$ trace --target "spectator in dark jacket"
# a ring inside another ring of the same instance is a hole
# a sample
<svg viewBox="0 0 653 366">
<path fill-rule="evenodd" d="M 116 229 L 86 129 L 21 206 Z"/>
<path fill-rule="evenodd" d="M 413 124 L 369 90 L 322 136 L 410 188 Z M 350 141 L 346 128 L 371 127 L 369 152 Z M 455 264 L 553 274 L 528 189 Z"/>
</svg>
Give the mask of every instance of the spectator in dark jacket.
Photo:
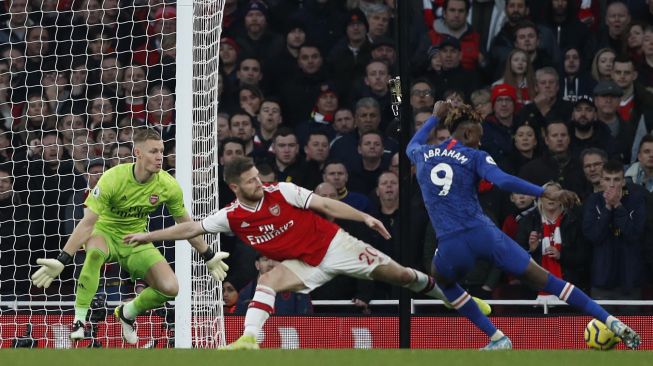
<svg viewBox="0 0 653 366">
<path fill-rule="evenodd" d="M 571 154 L 569 148 L 570 140 L 567 125 L 561 121 L 553 121 L 548 124 L 545 130 L 544 140 L 547 147 L 547 150 L 542 157 L 534 160 L 522 167 L 519 176 L 537 185 L 542 185 L 550 181 L 559 182 L 564 189 L 571 190 L 579 194 L 583 191 L 584 177 L 579 173 L 582 171 L 579 163 Z"/>
<path fill-rule="evenodd" d="M 593 245 L 592 275 L 592 297 L 598 299 L 637 299 L 641 298 L 642 264 L 642 248 L 641 241 L 645 223 L 645 194 L 642 188 L 634 184 L 626 183 L 624 175 L 623 165 L 620 161 L 612 160 L 604 164 L 601 182 L 603 191 L 594 193 L 587 198 L 584 207 L 583 232 Z"/>
<path fill-rule="evenodd" d="M 481 142 L 482 149 L 486 151 L 501 165 L 509 158 L 513 151 L 513 132 L 515 117 L 515 107 L 517 99 L 515 88 L 508 84 L 498 84 L 492 88 L 491 101 L 493 108 L 493 113 L 488 116 L 483 123 L 483 134 Z"/>
</svg>

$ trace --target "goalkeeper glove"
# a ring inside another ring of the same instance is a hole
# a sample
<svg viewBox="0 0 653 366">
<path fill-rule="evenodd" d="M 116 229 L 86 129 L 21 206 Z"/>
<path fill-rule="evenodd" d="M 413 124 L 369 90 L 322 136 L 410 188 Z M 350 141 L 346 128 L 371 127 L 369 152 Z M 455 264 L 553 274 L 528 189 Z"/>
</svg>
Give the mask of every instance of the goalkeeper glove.
<svg viewBox="0 0 653 366">
<path fill-rule="evenodd" d="M 226 273 L 229 268 L 227 264 L 223 262 L 223 259 L 229 257 L 229 253 L 220 251 L 216 253 L 210 247 L 205 252 L 201 254 L 204 260 L 209 272 L 214 279 L 218 281 L 223 281 L 226 277 Z"/>
<path fill-rule="evenodd" d="M 72 262 L 72 256 L 64 251 L 61 251 L 58 257 L 54 259 L 41 258 L 37 259 L 37 264 L 42 265 L 31 277 L 34 284 L 39 288 L 48 288 L 56 277 L 57 278 L 64 268 L 64 266 Z"/>
</svg>

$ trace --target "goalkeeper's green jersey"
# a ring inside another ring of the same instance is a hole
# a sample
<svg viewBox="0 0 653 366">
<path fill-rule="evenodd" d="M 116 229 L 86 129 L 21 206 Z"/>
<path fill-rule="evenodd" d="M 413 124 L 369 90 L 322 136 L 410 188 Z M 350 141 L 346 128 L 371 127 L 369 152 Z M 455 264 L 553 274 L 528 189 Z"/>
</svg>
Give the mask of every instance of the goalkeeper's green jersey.
<svg viewBox="0 0 653 366">
<path fill-rule="evenodd" d="M 85 204 L 88 208 L 99 216 L 94 228 L 122 237 L 127 234 L 147 231 L 148 215 L 157 209 L 160 205 L 165 203 L 172 217 L 179 217 L 187 214 L 183 202 L 183 194 L 177 181 L 168 173 L 162 170 L 155 174 L 146 183 L 139 183 L 134 176 L 135 163 L 117 165 L 106 171 L 100 179 L 97 185 L 87 197 Z"/>
</svg>

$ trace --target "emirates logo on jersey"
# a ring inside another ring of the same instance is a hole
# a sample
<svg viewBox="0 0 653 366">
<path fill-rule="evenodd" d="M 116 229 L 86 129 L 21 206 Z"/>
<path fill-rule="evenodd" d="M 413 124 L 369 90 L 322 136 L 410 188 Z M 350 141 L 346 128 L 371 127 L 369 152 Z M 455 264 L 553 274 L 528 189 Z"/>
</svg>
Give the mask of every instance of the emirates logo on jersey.
<svg viewBox="0 0 653 366">
<path fill-rule="evenodd" d="M 152 194 L 149 199 L 149 202 L 153 205 L 155 205 L 159 200 L 159 196 L 155 194 Z"/>
<path fill-rule="evenodd" d="M 277 203 L 269 208 L 270 213 L 274 216 L 279 216 L 280 214 L 280 207 Z"/>
</svg>

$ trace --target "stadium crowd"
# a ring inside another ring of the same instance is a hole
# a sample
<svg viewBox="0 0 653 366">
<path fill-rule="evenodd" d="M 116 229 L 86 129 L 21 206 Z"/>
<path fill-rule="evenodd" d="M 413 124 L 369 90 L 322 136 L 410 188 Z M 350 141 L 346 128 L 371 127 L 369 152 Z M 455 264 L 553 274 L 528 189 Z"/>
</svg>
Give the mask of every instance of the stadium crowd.
<svg viewBox="0 0 653 366">
<path fill-rule="evenodd" d="M 549 271 L 586 289 L 595 299 L 653 299 L 653 50 L 653 0 L 610 1 L 606 0 L 426 0 L 410 2 L 409 43 L 411 70 L 409 92 L 415 128 L 425 123 L 436 100 L 458 99 L 473 106 L 484 117 L 482 146 L 504 170 L 539 185 L 552 185 L 576 192 L 583 200 L 577 207 L 563 207 L 552 201 L 503 192 L 482 180 L 477 191 L 487 215 Z M 82 214 L 84 197 L 107 168 L 133 160 L 130 141 L 133 129 L 148 126 L 160 129 L 166 145 L 165 170 L 175 173 L 175 51 L 176 11 L 174 1 L 83 0 L 79 1 L 5 0 L 0 21 L 0 294 L 4 298 L 38 293 L 27 280 L 37 258 L 58 252 Z M 411 194 L 412 231 L 399 234 L 399 142 L 387 80 L 398 74 L 398 50 L 395 41 L 395 0 L 225 0 L 220 46 L 218 139 L 220 168 L 234 156 L 253 156 L 264 181 L 289 181 L 378 217 L 394 235 L 389 241 L 358 223 L 338 222 L 344 229 L 395 258 L 402 246 L 409 246 L 409 264 L 428 272 L 437 242 L 417 187 Z M 348 278 L 338 278 L 309 295 L 278 293 L 276 309 L 290 314 L 311 312 L 310 299 L 355 299 L 356 312 L 370 313 L 369 300 L 397 298 L 396 288 Z M 233 237 L 222 235 L 222 249 L 231 252 L 228 285 L 224 286 L 227 313 L 242 313 L 259 276 L 276 264 Z M 539 295 L 481 260 L 462 283 L 472 295 L 484 298 L 534 298 Z M 118 279 L 119 267 L 107 265 L 105 292 L 129 293 L 134 286 Z M 219 194 L 220 208 L 235 198 L 229 188 L 221 180 Z M 149 222 L 152 229 L 172 224 L 164 209 Z M 448 130 L 437 128 L 430 141 L 437 145 L 450 137 Z M 174 260 L 173 243 L 158 243 L 171 264 Z M 48 295 L 72 295 L 73 282 Z M 191 121 L 178 121 L 185 128 Z"/>
</svg>

